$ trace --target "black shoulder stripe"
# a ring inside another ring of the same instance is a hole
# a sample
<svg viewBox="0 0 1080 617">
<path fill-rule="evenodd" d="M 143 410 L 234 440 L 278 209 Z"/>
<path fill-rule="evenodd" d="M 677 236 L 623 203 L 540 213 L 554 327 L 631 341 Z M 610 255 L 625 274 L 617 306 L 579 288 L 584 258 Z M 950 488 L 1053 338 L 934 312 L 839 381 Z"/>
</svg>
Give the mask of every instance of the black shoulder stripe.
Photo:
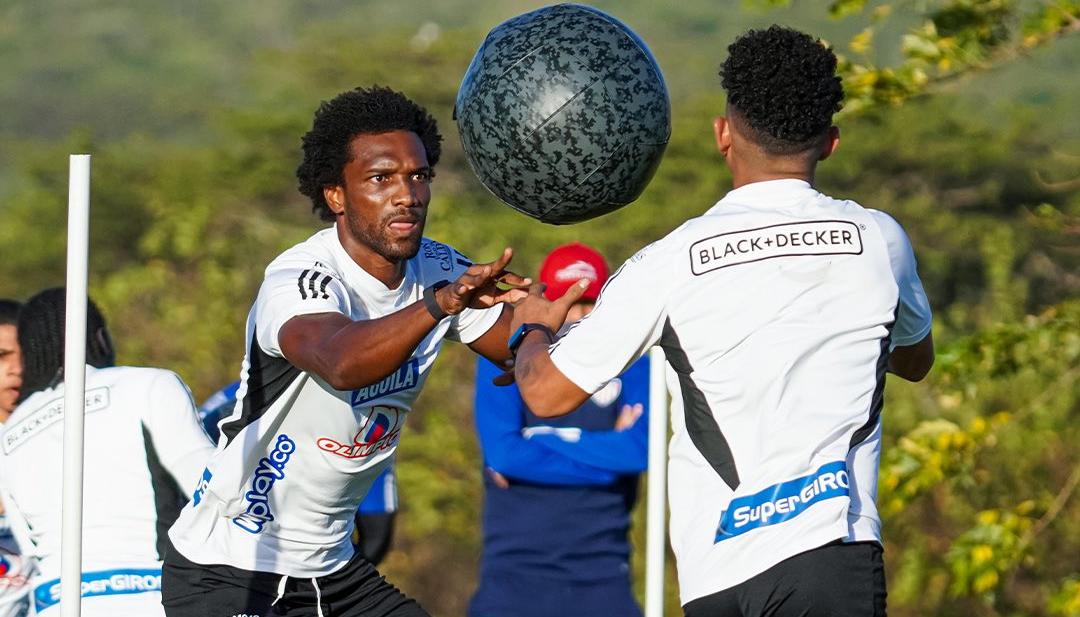
<svg viewBox="0 0 1080 617">
<path fill-rule="evenodd" d="M 329 295 L 325 292 L 328 286 L 332 279 L 331 275 L 324 275 L 324 276 L 321 282 L 320 289 L 321 299 L 328 299 Z"/>
<path fill-rule="evenodd" d="M 316 284 L 318 279 L 319 271 L 312 271 L 311 275 L 308 282 L 308 287 L 312 298 L 317 298 L 316 288 Z"/>
<path fill-rule="evenodd" d="M 305 269 L 300 275 L 298 282 L 298 286 L 300 293 L 302 299 L 307 299 L 308 297 L 305 291 L 304 286 L 305 279 L 310 271 L 310 269 Z"/>
</svg>

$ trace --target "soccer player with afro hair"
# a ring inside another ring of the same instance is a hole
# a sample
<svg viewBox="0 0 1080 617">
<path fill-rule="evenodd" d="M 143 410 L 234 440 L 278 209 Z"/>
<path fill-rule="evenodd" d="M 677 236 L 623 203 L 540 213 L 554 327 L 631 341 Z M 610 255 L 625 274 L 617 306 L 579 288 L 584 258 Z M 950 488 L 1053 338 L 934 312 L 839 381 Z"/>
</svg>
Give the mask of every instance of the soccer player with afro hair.
<svg viewBox="0 0 1080 617">
<path fill-rule="evenodd" d="M 608 280 L 591 314 L 555 342 L 538 326 L 521 334 L 514 371 L 519 390 L 528 407 L 553 417 L 569 412 L 656 344 L 661 346 L 678 383 L 673 395 L 670 464 L 671 543 L 677 560 L 681 597 L 686 617 L 875 617 L 885 615 L 885 581 L 879 516 L 874 503 L 881 444 L 881 416 L 886 372 L 917 382 L 934 363 L 930 307 L 917 272 L 913 250 L 903 228 L 887 214 L 825 195 L 814 188 L 815 167 L 837 149 L 840 134 L 832 119 L 841 106 L 843 92 L 835 55 L 817 39 L 784 26 L 746 32 L 731 45 L 719 75 L 727 96 L 726 115 L 713 121 L 715 143 L 732 174 L 733 188 L 713 207 L 637 253 Z M 537 323 L 557 330 L 569 305 L 546 300 L 537 288 L 514 308 L 514 328 Z"/>
<path fill-rule="evenodd" d="M 522 289 L 499 289 L 497 280 L 519 287 L 529 281 L 504 270 L 513 255 L 508 247 L 495 261 L 475 264 L 450 246 L 423 236 L 441 140 L 435 120 L 425 109 L 402 94 L 381 86 L 349 90 L 318 106 L 311 130 L 302 137 L 303 159 L 296 172 L 300 192 L 311 200 L 312 210 L 329 225 L 279 255 L 269 266 L 247 322 L 245 357 L 234 412 L 221 421 L 219 444 L 192 499 L 169 532 L 175 549 L 166 556 L 162 577 L 163 604 L 168 617 L 194 617 L 275 614 L 352 617 L 427 617 L 427 611 L 388 582 L 350 542 L 358 504 L 393 459 L 408 416 L 445 339 L 467 344 L 473 351 L 506 368 L 511 360 L 508 344 L 511 311 L 503 306 L 527 295 Z"/>
</svg>

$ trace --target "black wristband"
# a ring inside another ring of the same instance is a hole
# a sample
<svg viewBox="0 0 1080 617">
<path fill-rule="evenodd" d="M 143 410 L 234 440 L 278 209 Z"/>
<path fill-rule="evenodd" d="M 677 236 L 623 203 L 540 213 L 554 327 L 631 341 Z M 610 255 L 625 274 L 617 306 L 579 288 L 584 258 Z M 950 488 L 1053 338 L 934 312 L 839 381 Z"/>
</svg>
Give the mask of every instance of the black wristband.
<svg viewBox="0 0 1080 617">
<path fill-rule="evenodd" d="M 437 322 L 449 316 L 449 313 L 445 312 L 438 303 L 435 294 L 438 290 L 450 284 L 448 280 L 442 280 L 424 289 L 423 295 L 423 299 L 425 306 L 429 313 Z"/>
</svg>

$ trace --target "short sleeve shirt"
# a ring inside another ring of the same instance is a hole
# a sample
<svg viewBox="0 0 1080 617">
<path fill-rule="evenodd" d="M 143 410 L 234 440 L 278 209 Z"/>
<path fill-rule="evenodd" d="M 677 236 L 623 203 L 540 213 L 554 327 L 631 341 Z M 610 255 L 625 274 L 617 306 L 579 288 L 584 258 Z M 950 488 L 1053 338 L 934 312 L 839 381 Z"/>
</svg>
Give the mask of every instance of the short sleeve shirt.
<svg viewBox="0 0 1080 617">
<path fill-rule="evenodd" d="M 168 547 L 167 531 L 185 498 L 192 492 L 214 447 L 198 419 L 189 390 L 175 373 L 155 368 L 133 367 L 86 368 L 85 389 L 85 447 L 82 557 L 84 580 L 105 580 L 84 595 L 88 604 L 107 594 L 120 606 L 160 606 L 160 600 L 111 588 L 110 574 L 135 572 L 148 576 L 144 591 L 157 592 L 162 559 Z M 0 435 L 0 484 L 7 514 L 18 521 L 21 529 L 14 529 L 25 555 L 37 559 L 39 574 L 32 580 L 34 602 L 40 612 L 58 601 L 61 554 L 61 491 L 63 471 L 63 422 L 65 410 L 65 383 L 34 393 L 18 406 Z"/>
<path fill-rule="evenodd" d="M 456 279 L 471 263 L 452 247 L 424 238 L 418 254 L 406 262 L 404 279 L 396 289 L 389 289 L 355 263 L 337 240 L 336 228 L 329 228 L 283 253 L 268 266 L 262 286 L 247 321 L 247 348 L 235 412 L 220 423 L 222 437 L 197 491 L 170 534 L 178 551 L 191 561 L 301 577 L 324 576 L 343 566 L 354 553 L 349 539 L 357 506 L 384 468 L 391 463 L 408 415 L 445 338 L 469 343 L 483 335 L 496 321 L 502 309 L 468 310 L 440 322 L 421 342 L 405 362 L 383 380 L 349 391 L 337 391 L 317 376 L 294 367 L 283 357 L 277 337 L 283 324 L 297 315 L 336 312 L 355 320 L 377 319 L 422 300 L 423 289 L 440 281 Z"/>
<path fill-rule="evenodd" d="M 672 544 L 679 563 L 680 589 L 684 603 L 741 583 L 788 557 L 837 539 L 878 540 L 877 513 L 873 506 L 879 451 L 879 423 L 887 358 L 891 346 L 915 344 L 929 333 L 931 315 L 908 240 L 899 224 L 887 215 L 823 195 L 801 180 L 782 180 L 749 184 L 731 192 L 703 216 L 695 218 L 632 257 L 607 280 L 593 312 L 550 347 L 553 362 L 565 376 L 586 391 L 594 392 L 657 343 L 665 350 L 673 399 L 669 476 Z"/>
</svg>

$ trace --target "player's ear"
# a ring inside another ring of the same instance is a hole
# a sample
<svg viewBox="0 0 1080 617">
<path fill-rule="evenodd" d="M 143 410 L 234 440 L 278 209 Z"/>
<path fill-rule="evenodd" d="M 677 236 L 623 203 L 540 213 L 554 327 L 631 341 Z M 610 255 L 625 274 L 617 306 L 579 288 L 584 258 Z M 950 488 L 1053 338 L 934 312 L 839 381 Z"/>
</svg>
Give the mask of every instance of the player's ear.
<svg viewBox="0 0 1080 617">
<path fill-rule="evenodd" d="M 725 117 L 714 117 L 713 125 L 715 141 L 719 152 L 726 157 L 732 145 L 732 141 L 730 121 Z"/>
<path fill-rule="evenodd" d="M 840 129 L 836 126 L 831 126 L 826 137 L 818 160 L 824 160 L 831 156 L 839 146 L 840 138 Z"/>
<path fill-rule="evenodd" d="M 336 215 L 340 215 L 344 213 L 345 207 L 345 190 L 343 186 L 339 185 L 325 186 L 323 189 L 324 199 L 332 212 Z"/>
</svg>

